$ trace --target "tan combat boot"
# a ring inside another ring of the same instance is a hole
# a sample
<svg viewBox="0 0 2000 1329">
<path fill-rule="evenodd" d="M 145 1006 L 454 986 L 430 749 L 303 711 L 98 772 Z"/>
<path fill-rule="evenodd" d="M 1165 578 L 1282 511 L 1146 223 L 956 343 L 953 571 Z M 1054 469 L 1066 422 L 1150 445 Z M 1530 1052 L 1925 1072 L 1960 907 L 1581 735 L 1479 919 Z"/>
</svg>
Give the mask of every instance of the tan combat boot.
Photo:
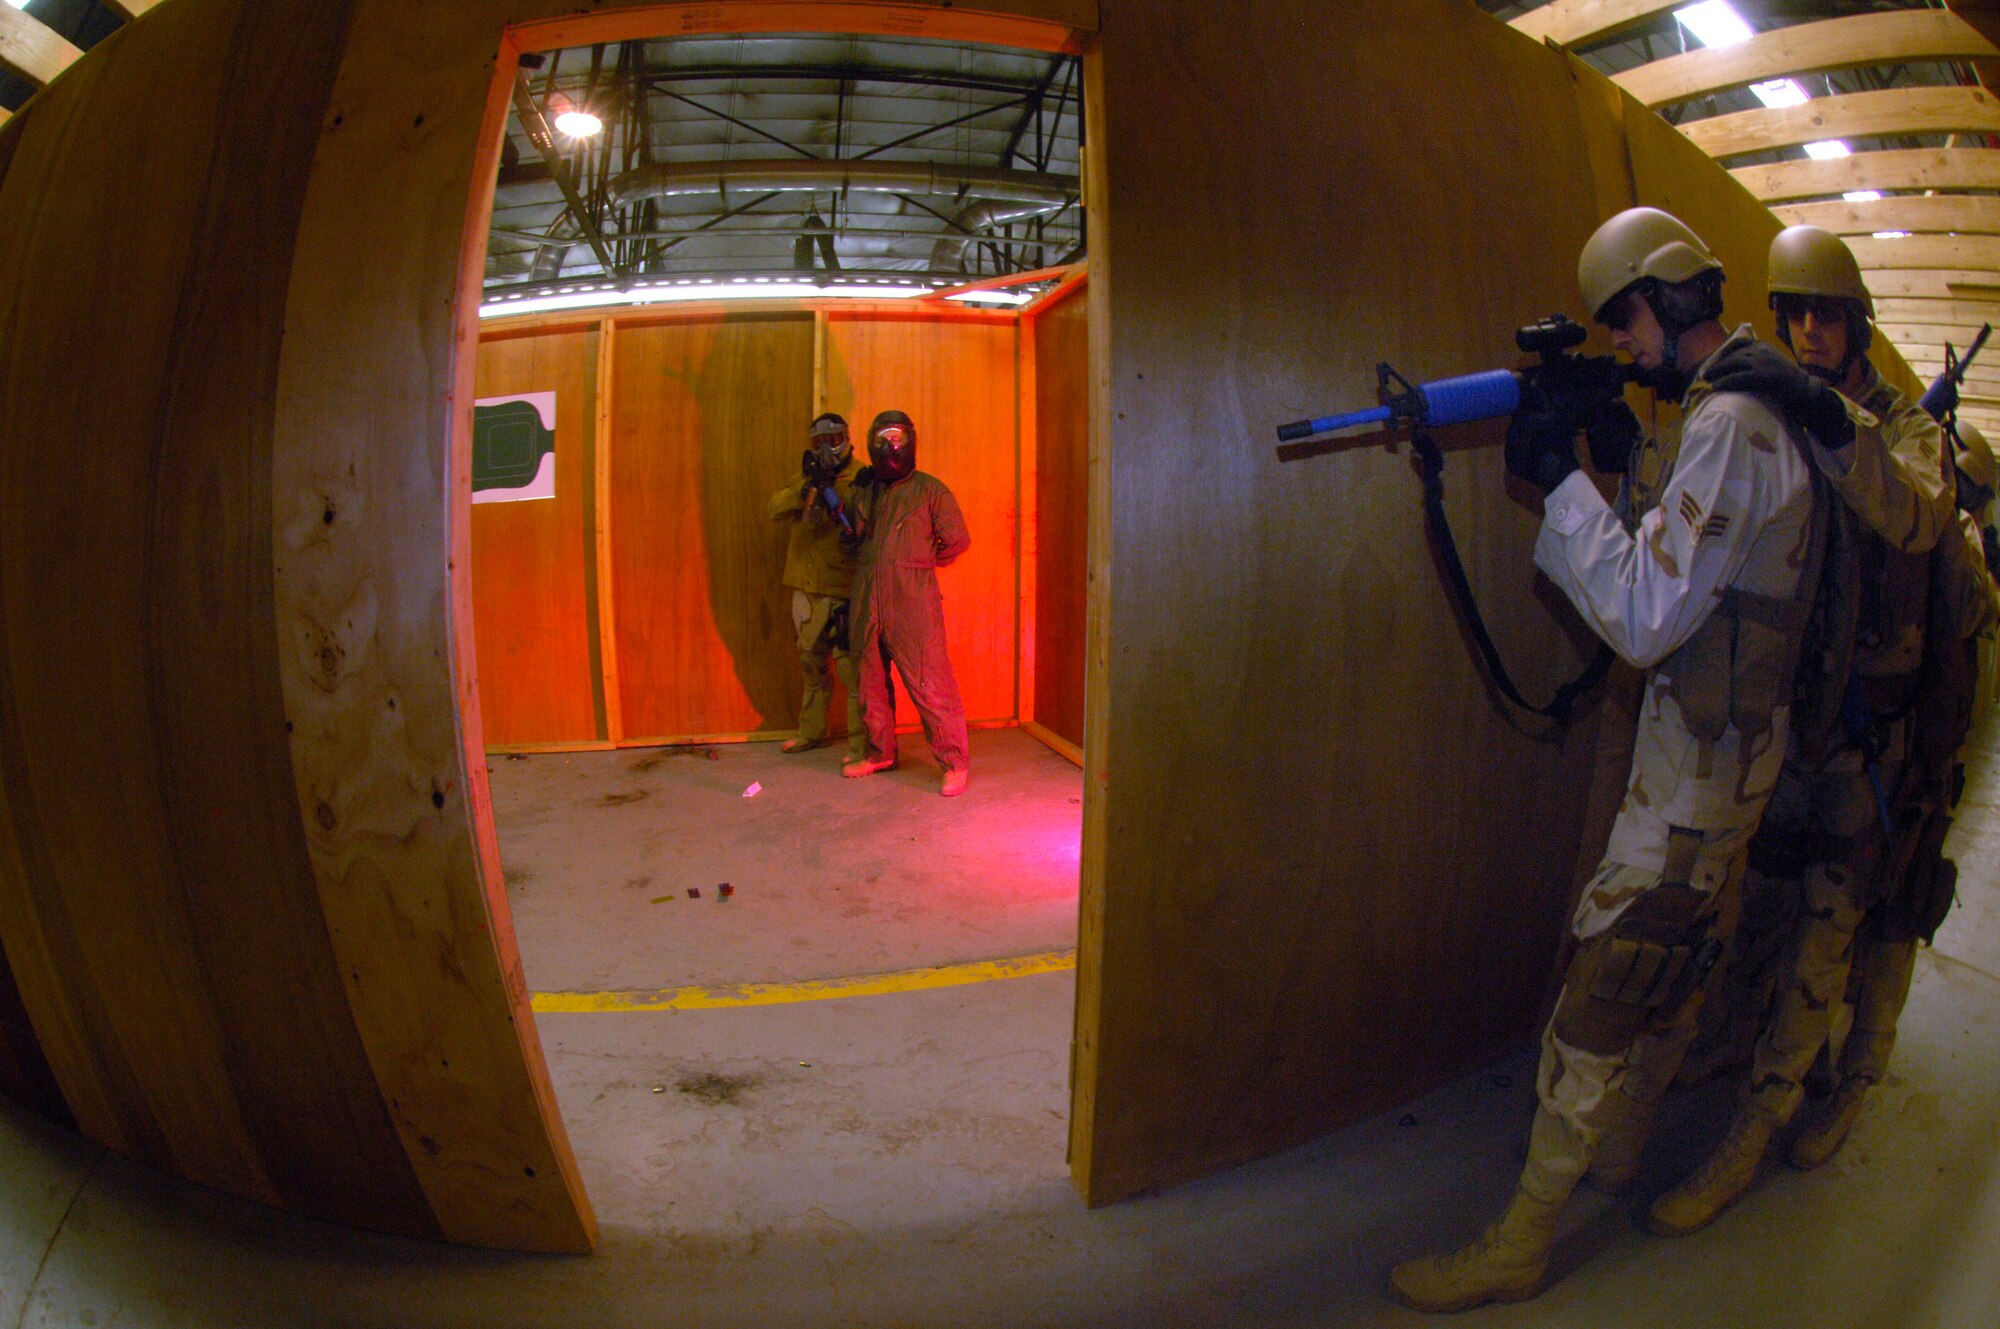
<svg viewBox="0 0 2000 1329">
<path fill-rule="evenodd" d="M 1648 1215 L 1646 1227 L 1658 1236 L 1684 1236 L 1701 1229 L 1750 1189 L 1778 1121 L 1769 1108 L 1754 1102 L 1741 1107 L 1721 1143 L 1691 1177 L 1656 1200 Z"/>
<path fill-rule="evenodd" d="M 1858 1077 L 1850 1077 L 1842 1081 L 1832 1096 L 1800 1129 L 1794 1139 L 1788 1156 L 1791 1166 L 1799 1170 L 1811 1170 L 1825 1163 L 1838 1151 L 1858 1116 L 1871 1081 Z"/>
<path fill-rule="evenodd" d="M 1455 1252 L 1405 1262 L 1392 1270 L 1390 1278 L 1394 1297 L 1408 1307 L 1427 1312 L 1455 1312 L 1493 1301 L 1524 1301 L 1540 1291 L 1562 1201 L 1543 1201 L 1518 1187 L 1504 1214 L 1476 1240 Z"/>
<path fill-rule="evenodd" d="M 1618 1097 L 1621 1101 L 1618 1119 L 1604 1134 L 1586 1174 L 1586 1179 L 1596 1190 L 1609 1195 L 1619 1195 L 1628 1189 L 1637 1176 L 1659 1107 L 1659 1101 L 1639 1101 L 1619 1093 Z"/>
</svg>

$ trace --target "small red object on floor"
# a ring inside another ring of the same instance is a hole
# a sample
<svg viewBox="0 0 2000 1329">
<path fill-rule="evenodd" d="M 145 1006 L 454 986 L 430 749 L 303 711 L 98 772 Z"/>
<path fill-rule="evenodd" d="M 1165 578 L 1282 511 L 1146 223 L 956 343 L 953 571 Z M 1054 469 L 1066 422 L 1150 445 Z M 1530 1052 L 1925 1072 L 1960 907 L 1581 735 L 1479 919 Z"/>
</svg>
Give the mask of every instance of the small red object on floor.
<svg viewBox="0 0 2000 1329">
<path fill-rule="evenodd" d="M 687 895 L 691 898 L 699 899 L 701 894 L 700 888 L 688 888 Z"/>
<path fill-rule="evenodd" d="M 733 895 L 733 886 L 729 883 L 721 883 L 718 889 L 720 897 L 725 900 L 729 898 Z"/>
</svg>

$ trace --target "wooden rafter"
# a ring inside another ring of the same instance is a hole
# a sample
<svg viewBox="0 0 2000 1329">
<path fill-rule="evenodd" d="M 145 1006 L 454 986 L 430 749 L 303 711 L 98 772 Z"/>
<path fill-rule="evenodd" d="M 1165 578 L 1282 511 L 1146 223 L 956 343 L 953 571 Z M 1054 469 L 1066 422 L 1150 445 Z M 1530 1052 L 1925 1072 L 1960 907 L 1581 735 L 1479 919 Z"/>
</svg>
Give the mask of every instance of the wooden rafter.
<svg viewBox="0 0 2000 1329">
<path fill-rule="evenodd" d="M 1955 14 L 1938 10 L 1908 9 L 1810 22 L 1773 30 L 1730 46 L 1699 49 L 1652 62 L 1613 76 L 1614 80 L 1647 106 L 1657 108 L 1745 85 L 1801 73 L 1903 63 L 2000 57 L 2000 48 Z"/>
<path fill-rule="evenodd" d="M 1962 351 L 1985 320 L 1981 320 L 1966 324 L 1911 324 L 1877 323 L 1878 332 L 1899 348 L 1910 345 L 1916 353 L 1926 347 L 1935 348 L 1926 358 L 1941 358 L 1943 346 L 1947 343 Z"/>
<path fill-rule="evenodd" d="M 1884 322 L 1898 324 L 1932 324 L 1946 326 L 1965 324 L 1976 326 L 1988 322 L 2000 322 L 2000 296 L 1988 299 L 1945 299 L 1903 298 L 1877 299 L 1875 303 L 1877 318 Z"/>
<path fill-rule="evenodd" d="M 2000 236 L 2000 198 L 1968 195 L 1935 195 L 1931 196 L 1894 196 L 1871 202 L 1818 202 L 1773 207 L 1772 213 L 1787 224 L 1812 224 L 1841 235 L 1869 235 L 1892 231 L 1969 233 Z"/>
<path fill-rule="evenodd" d="M 1772 202 L 1843 194 L 1851 191 L 1942 190 L 2000 190 L 2000 150 L 1980 148 L 1867 151 L 1829 160 L 1801 159 L 1735 169 L 1730 173 L 1763 202 Z"/>
<path fill-rule="evenodd" d="M 1897 239 L 1877 240 L 1861 234 L 1848 238 L 1848 245 L 1863 270 L 1927 268 L 2000 270 L 2000 236 L 1914 235 Z"/>
<path fill-rule="evenodd" d="M 2000 295 L 2000 270 L 1911 269 L 1883 269 L 1864 272 L 1864 279 L 1870 293 L 1877 299 L 1896 298 L 1921 298 L 1938 299 L 1961 298 L 1992 298 Z"/>
<path fill-rule="evenodd" d="M 0 3 L 0 67 L 16 74 L 37 87 L 45 86 L 82 55 L 79 49 L 35 18 L 9 4 Z"/>
<path fill-rule="evenodd" d="M 1684 123 L 1680 130 L 1711 156 L 1721 158 L 1782 148 L 1824 139 L 1934 133 L 2000 133 L 2000 101 L 1983 89 L 1967 87 L 1920 87 L 1856 93 L 1812 100 L 1799 106 L 1748 110 Z"/>
<path fill-rule="evenodd" d="M 1607 40 L 1652 21 L 1671 10 L 1684 6 L 1690 0 L 1555 0 L 1510 20 L 1512 26 L 1537 40 L 1550 41 L 1566 47 Z"/>
</svg>

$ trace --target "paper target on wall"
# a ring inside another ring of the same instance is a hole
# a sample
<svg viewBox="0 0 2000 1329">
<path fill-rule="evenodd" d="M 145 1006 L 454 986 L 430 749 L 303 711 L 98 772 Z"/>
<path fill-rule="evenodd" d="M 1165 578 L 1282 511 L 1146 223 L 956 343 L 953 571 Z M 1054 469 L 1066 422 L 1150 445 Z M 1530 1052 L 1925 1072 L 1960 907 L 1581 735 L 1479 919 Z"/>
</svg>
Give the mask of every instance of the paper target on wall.
<svg viewBox="0 0 2000 1329">
<path fill-rule="evenodd" d="M 553 498 L 555 493 L 555 444 L 556 394 L 551 391 L 476 399 L 474 415 L 472 502 L 479 503 Z"/>
</svg>

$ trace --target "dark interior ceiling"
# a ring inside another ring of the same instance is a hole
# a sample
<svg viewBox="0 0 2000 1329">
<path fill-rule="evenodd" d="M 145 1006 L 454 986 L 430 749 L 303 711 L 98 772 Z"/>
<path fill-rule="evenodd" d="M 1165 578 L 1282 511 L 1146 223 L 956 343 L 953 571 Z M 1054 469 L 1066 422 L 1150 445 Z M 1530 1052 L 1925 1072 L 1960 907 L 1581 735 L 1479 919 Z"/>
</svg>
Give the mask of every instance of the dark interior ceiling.
<svg viewBox="0 0 2000 1329">
<path fill-rule="evenodd" d="M 534 58 L 521 69 L 498 179 L 486 274 L 488 299 L 543 296 L 589 286 L 799 279 L 826 287 L 892 280 L 932 287 L 1065 265 L 1083 257 L 1085 234 L 1079 187 L 1080 71 L 1076 56 L 916 39 L 802 34 L 680 38 L 573 49 Z M 574 138 L 549 127 L 564 108 L 589 110 L 605 124 L 595 137 Z"/>
</svg>

